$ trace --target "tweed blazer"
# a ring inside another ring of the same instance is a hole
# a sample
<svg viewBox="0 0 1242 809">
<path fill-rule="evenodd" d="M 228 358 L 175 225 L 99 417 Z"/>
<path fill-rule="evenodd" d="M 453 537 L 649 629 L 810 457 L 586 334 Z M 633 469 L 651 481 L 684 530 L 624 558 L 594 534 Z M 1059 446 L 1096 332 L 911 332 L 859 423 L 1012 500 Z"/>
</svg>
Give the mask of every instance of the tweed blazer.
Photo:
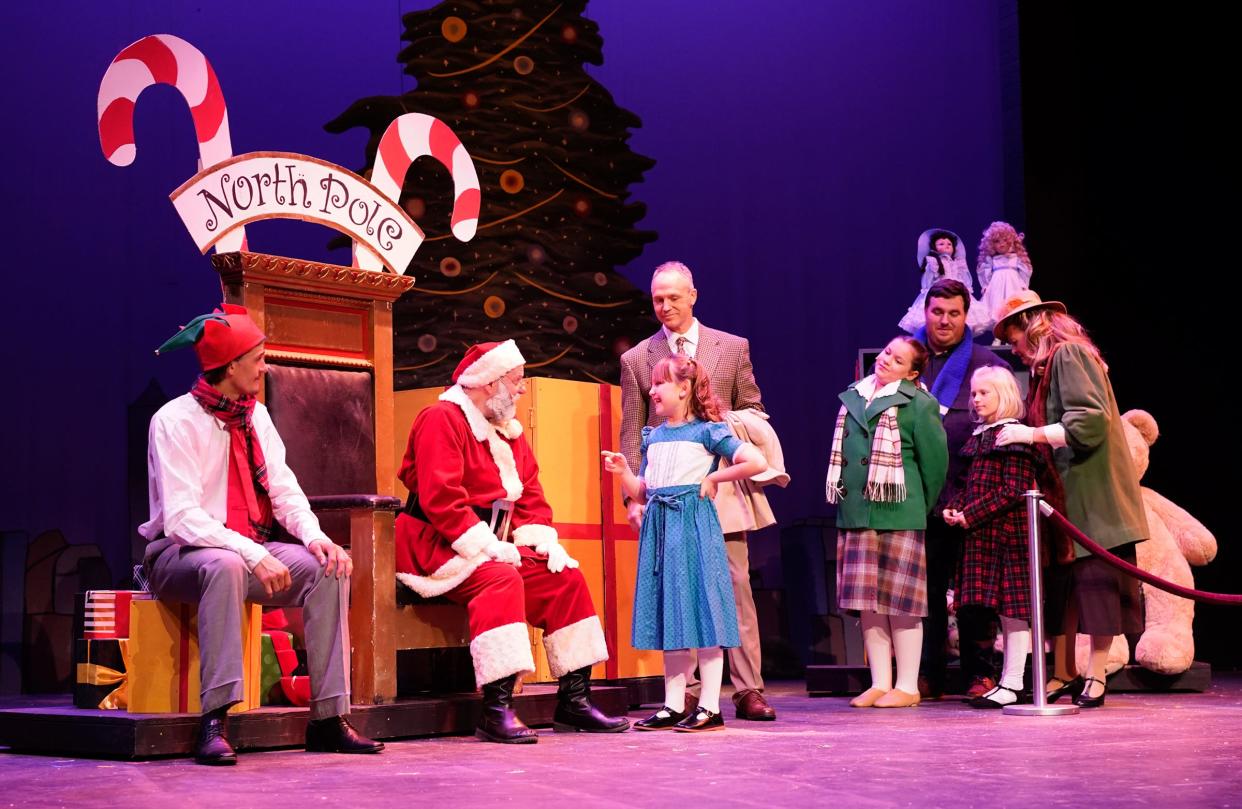
<svg viewBox="0 0 1242 809">
<path fill-rule="evenodd" d="M 647 396 L 651 386 L 651 372 L 660 360 L 672 355 L 662 329 L 623 354 L 621 358 L 622 418 L 620 433 L 622 451 L 633 470 L 638 470 L 641 457 L 641 431 L 643 426 L 658 426 L 660 419 L 650 408 Z M 732 410 L 751 408 L 762 411 L 761 394 L 754 377 L 747 339 L 707 327 L 699 322 L 699 339 L 695 359 L 707 371 L 715 394 L 726 408 Z"/>
</svg>

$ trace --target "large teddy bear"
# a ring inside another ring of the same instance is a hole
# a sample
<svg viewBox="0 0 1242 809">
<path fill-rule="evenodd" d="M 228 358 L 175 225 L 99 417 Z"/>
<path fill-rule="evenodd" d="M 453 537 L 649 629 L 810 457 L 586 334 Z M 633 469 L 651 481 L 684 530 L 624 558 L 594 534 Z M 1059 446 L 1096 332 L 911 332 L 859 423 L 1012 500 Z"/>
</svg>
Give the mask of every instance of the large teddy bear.
<svg viewBox="0 0 1242 809">
<path fill-rule="evenodd" d="M 1188 587 L 1194 584 L 1190 565 L 1203 566 L 1213 559 L 1217 550 L 1216 539 L 1206 527 L 1186 511 L 1150 488 L 1140 486 L 1150 533 L 1149 539 L 1136 545 L 1138 567 L 1163 579 Z M 1146 615 L 1145 628 L 1135 648 L 1135 660 L 1146 669 L 1165 674 L 1177 674 L 1187 670 L 1194 660 L 1194 643 L 1192 629 L 1194 602 L 1142 583 Z M 1158 424 L 1148 412 L 1136 409 L 1123 414 L 1123 426 L 1139 478 L 1143 477 L 1149 466 L 1149 449 L 1159 436 Z M 1124 634 L 1115 638 L 1109 654 L 1107 669 L 1110 674 L 1129 662 L 1130 651 Z M 1087 669 L 1090 648 L 1088 638 L 1079 635 L 1076 655 L 1079 672 Z"/>
</svg>

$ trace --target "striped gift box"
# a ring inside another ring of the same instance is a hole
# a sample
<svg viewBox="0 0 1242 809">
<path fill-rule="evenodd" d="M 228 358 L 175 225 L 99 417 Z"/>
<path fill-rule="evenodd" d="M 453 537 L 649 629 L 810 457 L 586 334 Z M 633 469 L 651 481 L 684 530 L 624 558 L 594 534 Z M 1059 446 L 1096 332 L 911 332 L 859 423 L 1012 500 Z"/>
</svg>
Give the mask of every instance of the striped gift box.
<svg viewBox="0 0 1242 809">
<path fill-rule="evenodd" d="M 135 595 L 145 595 L 140 591 L 118 590 L 94 590 L 86 592 L 84 610 L 83 637 L 87 639 L 123 639 L 129 637 L 129 626 L 130 604 Z"/>
</svg>

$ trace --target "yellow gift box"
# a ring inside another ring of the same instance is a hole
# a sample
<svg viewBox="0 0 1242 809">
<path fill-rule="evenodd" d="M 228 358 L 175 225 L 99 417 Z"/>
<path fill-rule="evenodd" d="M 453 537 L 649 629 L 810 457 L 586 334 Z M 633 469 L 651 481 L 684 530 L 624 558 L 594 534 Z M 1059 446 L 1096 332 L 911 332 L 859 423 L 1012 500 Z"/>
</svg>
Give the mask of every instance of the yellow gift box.
<svg viewBox="0 0 1242 809">
<path fill-rule="evenodd" d="M 600 451 L 618 449 L 622 401 L 619 386 L 575 381 L 527 377 L 527 393 L 520 399 L 517 414 L 540 468 L 540 481 L 552 511 L 560 542 L 579 563 L 604 629 L 611 659 L 593 668 L 592 677 L 613 679 L 663 675 L 661 652 L 634 649 L 630 641 L 638 552 L 637 535 L 629 526 L 616 477 L 603 471 Z M 395 393 L 395 451 L 400 458 L 405 452 L 410 423 L 424 407 L 434 404 L 444 388 L 404 390 Z M 552 680 L 539 630 L 531 629 L 531 643 L 537 672 L 526 680 L 533 682 Z M 398 483 L 398 497 L 404 497 L 407 491 Z"/>
<path fill-rule="evenodd" d="M 129 713 L 201 713 L 199 657 L 197 630 L 197 606 L 192 604 L 166 603 L 153 598 L 143 599 L 135 598 L 130 606 L 129 670 Z M 242 614 L 243 701 L 230 708 L 230 712 L 238 712 L 260 707 L 262 606 L 247 603 Z"/>
</svg>

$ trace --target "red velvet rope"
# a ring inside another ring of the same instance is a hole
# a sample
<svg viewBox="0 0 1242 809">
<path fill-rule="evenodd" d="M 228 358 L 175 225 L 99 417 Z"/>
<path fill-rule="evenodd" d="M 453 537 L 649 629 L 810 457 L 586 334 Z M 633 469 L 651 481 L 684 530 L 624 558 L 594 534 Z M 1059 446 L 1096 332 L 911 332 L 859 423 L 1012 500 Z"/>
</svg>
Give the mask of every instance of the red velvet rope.
<svg viewBox="0 0 1242 809">
<path fill-rule="evenodd" d="M 1158 577 L 1114 555 L 1085 535 L 1064 516 L 1043 501 L 1041 507 L 1042 512 L 1068 533 L 1072 539 L 1096 556 L 1112 566 L 1161 590 L 1186 598 L 1207 603 L 1222 605 L 1242 605 L 1242 595 L 1211 593 L 1185 587 Z"/>
</svg>

